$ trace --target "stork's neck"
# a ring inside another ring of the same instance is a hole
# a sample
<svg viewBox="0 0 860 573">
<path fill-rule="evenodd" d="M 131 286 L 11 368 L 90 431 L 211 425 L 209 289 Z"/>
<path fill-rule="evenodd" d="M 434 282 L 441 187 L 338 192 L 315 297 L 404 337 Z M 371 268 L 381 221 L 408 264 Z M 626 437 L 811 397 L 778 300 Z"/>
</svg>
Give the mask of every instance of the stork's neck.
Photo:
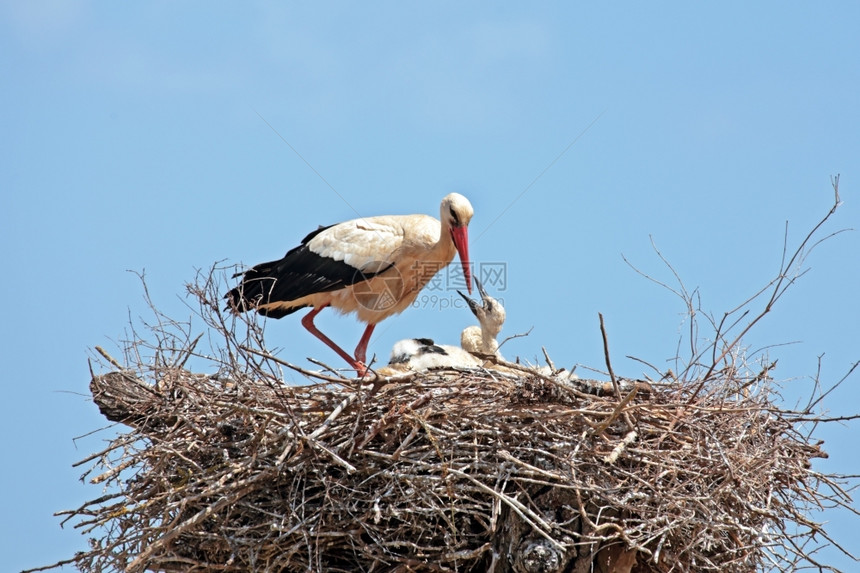
<svg viewBox="0 0 860 573">
<path fill-rule="evenodd" d="M 496 354 L 498 351 L 499 345 L 497 341 L 497 337 L 499 330 L 486 328 L 482 326 L 481 330 L 482 336 L 482 352 L 486 354 Z"/>
<path fill-rule="evenodd" d="M 429 259 L 446 264 L 452 261 L 456 252 L 456 248 L 451 233 L 451 228 L 442 221 L 439 240 L 431 247 Z"/>
</svg>

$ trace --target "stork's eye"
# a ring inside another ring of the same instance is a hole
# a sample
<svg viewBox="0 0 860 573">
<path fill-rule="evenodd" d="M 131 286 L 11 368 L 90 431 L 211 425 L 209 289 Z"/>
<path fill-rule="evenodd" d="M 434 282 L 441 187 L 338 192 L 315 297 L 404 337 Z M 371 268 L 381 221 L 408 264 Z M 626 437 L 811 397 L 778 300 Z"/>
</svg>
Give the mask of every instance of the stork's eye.
<svg viewBox="0 0 860 573">
<path fill-rule="evenodd" d="M 452 206 L 449 210 L 453 226 L 460 226 L 459 216 L 458 215 L 453 208 Z"/>
</svg>

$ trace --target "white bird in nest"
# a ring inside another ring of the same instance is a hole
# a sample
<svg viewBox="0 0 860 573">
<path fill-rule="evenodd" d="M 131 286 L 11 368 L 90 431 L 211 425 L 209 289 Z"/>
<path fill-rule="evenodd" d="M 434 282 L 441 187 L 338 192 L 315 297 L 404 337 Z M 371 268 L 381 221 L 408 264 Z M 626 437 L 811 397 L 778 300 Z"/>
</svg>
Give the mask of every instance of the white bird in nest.
<svg viewBox="0 0 860 573">
<path fill-rule="evenodd" d="M 471 354 L 486 355 L 494 355 L 501 358 L 497 337 L 501 330 L 506 318 L 506 313 L 502 304 L 494 298 L 488 295 L 476 276 L 475 282 L 481 297 L 481 304 L 461 292 L 457 291 L 466 302 L 472 312 L 479 321 L 479 326 L 469 326 L 461 332 L 461 347 Z"/>
<path fill-rule="evenodd" d="M 403 339 L 394 344 L 389 364 L 378 369 L 378 373 L 385 376 L 401 373 L 405 370 L 422 371 L 437 368 L 485 368 L 502 373 L 523 376 L 523 369 L 513 369 L 495 362 L 490 357 L 505 360 L 499 352 L 498 336 L 506 319 L 506 310 L 499 301 L 488 294 L 479 280 L 474 279 L 481 298 L 481 302 L 472 299 L 463 293 L 458 291 L 480 323 L 467 327 L 461 332 L 461 346 L 441 345 L 427 338 Z M 577 381 L 580 377 L 565 369 L 556 369 L 553 365 L 541 366 L 531 366 L 523 365 L 533 369 L 538 374 L 563 380 Z M 607 392 L 606 387 L 593 388 L 589 387 L 583 390 L 592 393 Z"/>
<path fill-rule="evenodd" d="M 485 356 L 494 356 L 500 360 L 505 360 L 499 352 L 499 344 L 497 338 L 502 328 L 506 318 L 506 313 L 502 304 L 494 298 L 488 295 L 479 280 L 475 278 L 475 282 L 482 299 L 480 304 L 459 291 L 458 292 L 466 301 L 470 309 L 477 318 L 481 326 L 469 326 L 461 332 L 461 347 L 472 355 Z M 557 370 L 551 366 L 539 366 L 535 368 L 541 375 L 560 377 L 564 379 L 578 379 L 577 375 L 564 369 Z M 508 373 L 522 373 L 487 360 L 481 363 L 484 367 Z"/>
<path fill-rule="evenodd" d="M 460 194 L 452 193 L 443 198 L 440 208 L 440 221 L 426 215 L 383 216 L 355 219 L 313 231 L 281 259 L 257 265 L 243 273 L 240 284 L 227 293 L 229 307 L 236 313 L 252 310 L 271 318 L 281 318 L 307 306 L 313 309 L 300 320 L 305 328 L 333 350 L 362 376 L 365 372 L 367 346 L 376 324 L 387 317 L 401 312 L 411 305 L 420 291 L 436 273 L 451 262 L 455 254 L 459 254 L 466 286 L 471 293 L 471 277 L 468 252 L 468 226 L 474 212 L 470 202 Z M 359 320 L 367 325 L 352 356 L 316 328 L 313 321 L 316 315 L 329 305 L 343 313 L 356 313 Z"/>
<path fill-rule="evenodd" d="M 404 370 L 423 371 L 436 368 L 477 368 L 483 364 L 482 360 L 459 347 L 451 345 L 438 345 L 431 339 L 426 338 L 402 339 L 393 345 L 388 368 L 395 370 Z M 387 374 L 387 370 L 380 369 L 380 373 Z"/>
<path fill-rule="evenodd" d="M 461 347 L 437 344 L 430 338 L 417 338 L 400 340 L 394 344 L 388 366 L 379 369 L 379 373 L 387 375 L 391 372 L 403 370 L 422 371 L 437 368 L 475 368 L 491 365 L 481 356 L 498 355 L 499 345 L 496 338 L 505 320 L 505 310 L 499 302 L 488 295 L 476 277 L 475 282 L 482 299 L 481 304 L 458 291 L 466 301 L 470 309 L 479 320 L 480 326 L 471 326 L 464 329 L 461 335 Z"/>
</svg>

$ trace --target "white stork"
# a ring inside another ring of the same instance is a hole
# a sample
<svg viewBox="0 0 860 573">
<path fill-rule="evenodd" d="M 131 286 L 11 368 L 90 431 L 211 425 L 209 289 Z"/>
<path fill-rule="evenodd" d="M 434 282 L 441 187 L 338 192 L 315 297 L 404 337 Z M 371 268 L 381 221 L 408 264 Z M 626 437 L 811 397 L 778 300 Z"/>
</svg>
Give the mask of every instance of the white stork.
<svg viewBox="0 0 860 573">
<path fill-rule="evenodd" d="M 280 318 L 305 307 L 313 308 L 301 321 L 304 327 L 331 348 L 362 376 L 366 370 L 366 349 L 375 326 L 387 317 L 401 312 L 413 303 L 419 292 L 436 273 L 451 262 L 456 251 L 460 259 L 467 288 L 471 293 L 471 276 L 468 251 L 468 225 L 473 215 L 473 207 L 463 195 L 452 193 L 442 199 L 439 220 L 423 214 L 361 218 L 317 229 L 309 234 L 280 260 L 259 264 L 237 276 L 242 276 L 241 283 L 226 294 L 229 305 L 235 313 L 252 310 L 270 318 Z M 352 357 L 317 329 L 313 322 L 316 315 L 329 305 L 343 313 L 354 313 L 367 325 Z"/>
</svg>

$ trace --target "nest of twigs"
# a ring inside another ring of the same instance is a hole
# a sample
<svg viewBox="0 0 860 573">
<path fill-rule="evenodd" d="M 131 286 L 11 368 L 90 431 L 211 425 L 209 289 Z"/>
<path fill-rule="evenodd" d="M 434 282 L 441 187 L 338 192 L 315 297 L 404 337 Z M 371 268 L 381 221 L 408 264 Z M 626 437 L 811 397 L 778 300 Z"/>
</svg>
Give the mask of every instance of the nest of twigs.
<svg viewBox="0 0 860 573">
<path fill-rule="evenodd" d="M 101 472 L 94 482 L 114 482 L 119 490 L 71 513 L 86 527 L 103 526 L 106 533 L 74 561 L 82 571 L 550 571 L 749 571 L 796 556 L 797 526 L 811 527 L 799 504 L 820 502 L 822 477 L 811 469 L 810 459 L 824 454 L 796 431 L 799 415 L 776 408 L 762 382 L 723 378 L 700 396 L 691 397 L 688 383 L 621 385 L 623 396 L 593 394 L 586 382 L 525 372 L 519 377 L 484 371 L 422 373 L 396 381 L 362 385 L 322 383 L 304 387 L 284 386 L 279 379 L 206 376 L 168 367 L 149 382 L 124 371 L 94 377 L 90 388 L 104 414 L 133 428 L 94 457 Z"/>
<path fill-rule="evenodd" d="M 65 514 L 93 536 L 90 549 L 71 560 L 81 571 L 601 571 L 623 573 L 651 571 L 750 571 L 774 566 L 786 570 L 809 556 L 803 549 L 819 528 L 807 515 L 809 507 L 822 507 L 843 494 L 835 481 L 812 470 L 810 460 L 825 454 L 798 430 L 809 414 L 782 410 L 774 402 L 767 372 L 744 376 L 729 367 L 704 384 L 671 379 L 649 384 L 624 381 L 597 383 L 512 364 L 505 370 L 437 371 L 358 381 L 304 371 L 316 383 L 300 387 L 286 385 L 279 371 L 287 365 L 259 346 L 259 331 L 240 343 L 228 328 L 217 374 L 194 374 L 183 366 L 196 347 L 189 334 L 164 334 L 178 324 L 159 321 L 155 356 L 146 368 L 123 368 L 91 379 L 93 398 L 106 417 L 131 428 L 88 459 L 90 481 L 110 485 L 109 493 Z M 214 303 L 207 307 L 210 324 L 223 329 L 223 318 Z"/>
<path fill-rule="evenodd" d="M 272 355 L 263 344 L 259 324 L 223 314 L 219 304 L 223 286 L 210 275 L 190 288 L 208 336 L 196 336 L 193 327 L 158 314 L 148 336 L 132 335 L 123 364 L 103 353 L 109 372 L 92 376 L 92 396 L 105 416 L 130 428 L 82 463 L 92 464 L 85 477 L 106 487 L 106 494 L 62 515 L 91 536 L 91 548 L 69 560 L 82 571 L 295 571 L 634 572 L 795 570 L 805 566 L 825 568 L 813 555 L 831 539 L 809 513 L 833 506 L 851 508 L 843 477 L 815 472 L 810 460 L 826 455 L 806 429 L 826 420 L 807 407 L 794 412 L 780 406 L 767 361 L 750 371 L 736 345 L 718 329 L 712 362 L 644 383 L 616 379 L 606 352 L 607 377 L 601 382 L 578 380 L 547 367 L 539 370 L 508 363 L 506 368 L 408 373 L 385 379 L 371 374 L 362 381 L 297 368 Z M 298 387 L 284 383 L 288 367 L 304 373 L 311 384 Z"/>
</svg>

